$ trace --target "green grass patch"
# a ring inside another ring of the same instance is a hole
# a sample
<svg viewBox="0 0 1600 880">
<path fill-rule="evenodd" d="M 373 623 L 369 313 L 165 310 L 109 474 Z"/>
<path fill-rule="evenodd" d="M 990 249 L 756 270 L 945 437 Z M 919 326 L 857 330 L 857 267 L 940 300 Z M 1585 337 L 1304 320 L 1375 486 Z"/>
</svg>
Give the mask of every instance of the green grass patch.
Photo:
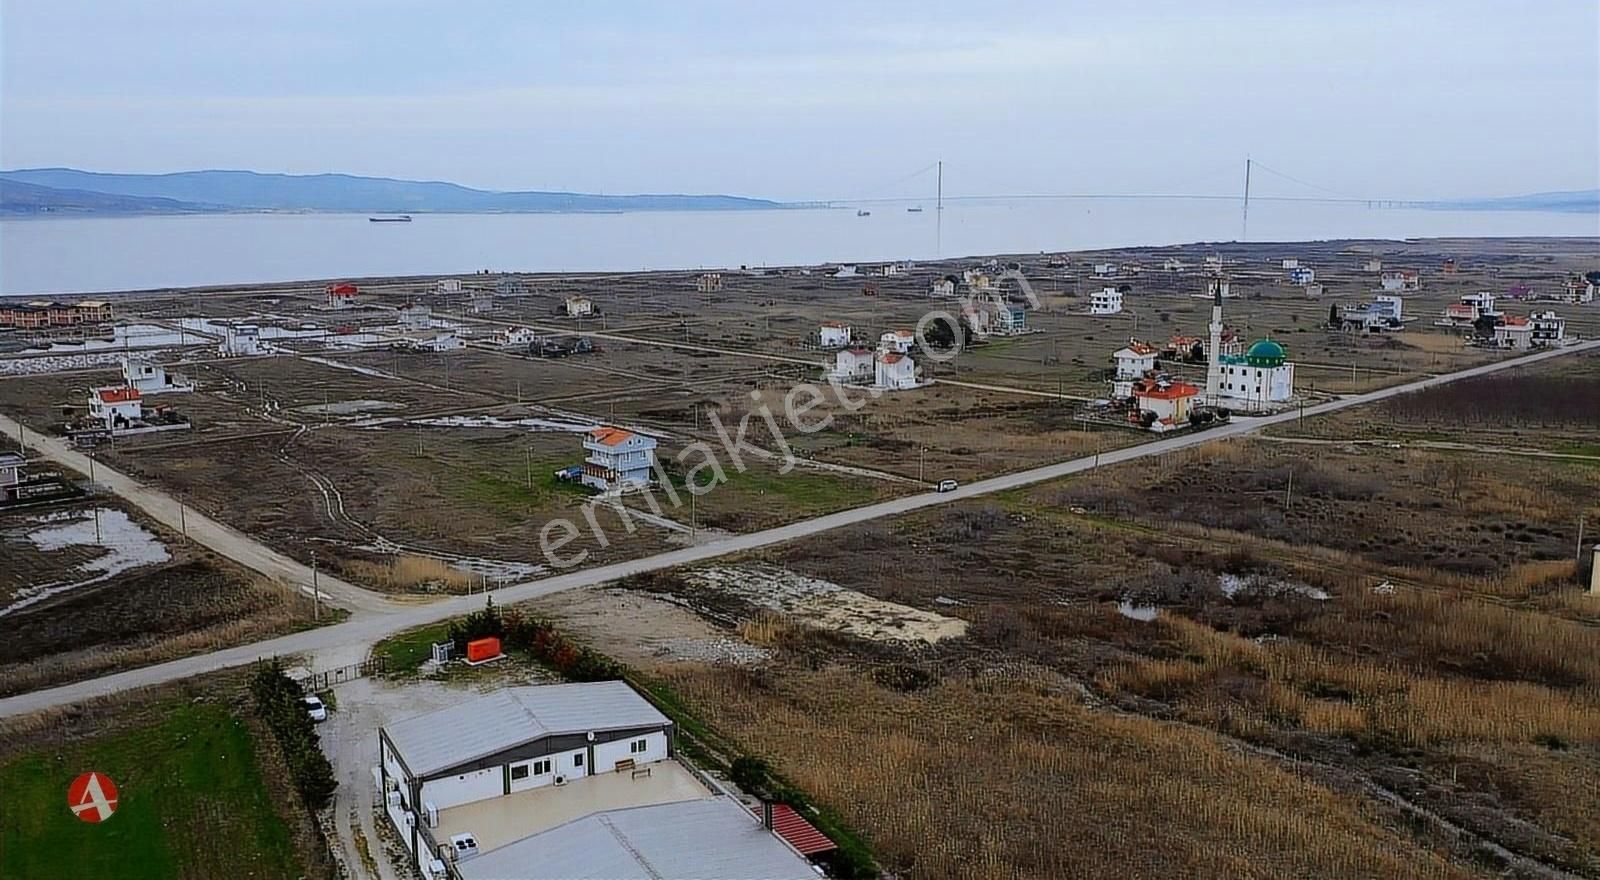
<svg viewBox="0 0 1600 880">
<path fill-rule="evenodd" d="M 385 663 L 385 674 L 393 676 L 415 675 L 421 665 L 432 657 L 432 644 L 448 640 L 449 621 L 409 630 L 378 642 L 372 649 L 372 657 L 382 657 Z"/>
<path fill-rule="evenodd" d="M 99 877 L 133 880 L 140 878 L 295 878 L 304 874 L 288 827 L 275 811 L 256 764 L 254 743 L 247 727 L 225 707 L 209 703 L 174 703 L 161 723 L 69 742 L 17 756 L 0 767 L 0 876 L 10 879 Z M 119 789 L 116 814 L 95 825 L 79 820 L 68 809 L 66 789 L 78 774 L 91 770 L 108 774 Z"/>
</svg>

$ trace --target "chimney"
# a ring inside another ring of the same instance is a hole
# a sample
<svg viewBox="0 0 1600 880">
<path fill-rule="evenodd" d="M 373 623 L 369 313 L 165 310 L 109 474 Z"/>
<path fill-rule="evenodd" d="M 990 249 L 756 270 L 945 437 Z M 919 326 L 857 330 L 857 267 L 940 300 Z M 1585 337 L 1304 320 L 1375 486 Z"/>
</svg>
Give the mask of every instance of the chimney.
<svg viewBox="0 0 1600 880">
<path fill-rule="evenodd" d="M 764 827 L 770 831 L 774 828 L 773 805 L 770 801 L 762 801 L 762 820 Z"/>
</svg>

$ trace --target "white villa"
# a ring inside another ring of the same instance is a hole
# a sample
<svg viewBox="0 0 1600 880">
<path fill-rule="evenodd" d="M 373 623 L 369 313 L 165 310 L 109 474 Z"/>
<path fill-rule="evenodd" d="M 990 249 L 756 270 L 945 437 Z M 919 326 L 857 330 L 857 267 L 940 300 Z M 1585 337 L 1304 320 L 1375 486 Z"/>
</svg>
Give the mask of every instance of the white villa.
<svg viewBox="0 0 1600 880">
<path fill-rule="evenodd" d="M 1091 295 L 1089 313 L 1093 315 L 1112 315 L 1121 313 L 1123 308 L 1123 295 L 1116 287 L 1105 287 L 1100 291 Z"/>
<path fill-rule="evenodd" d="M 502 336 L 502 344 L 507 347 L 522 347 L 532 344 L 538 336 L 537 330 L 524 326 L 510 326 Z"/>
<path fill-rule="evenodd" d="M 1505 316 L 1500 324 L 1495 327 L 1493 340 L 1496 347 L 1520 351 L 1546 347 L 1557 347 L 1565 344 L 1565 320 L 1552 311 L 1530 313 L 1527 317 L 1515 316 Z"/>
<path fill-rule="evenodd" d="M 566 316 L 571 317 L 583 317 L 592 315 L 594 311 L 593 303 L 589 298 L 579 295 L 572 295 L 565 298 L 564 306 Z"/>
<path fill-rule="evenodd" d="M 930 284 L 929 291 L 929 296 L 937 298 L 944 298 L 955 296 L 956 287 L 955 283 L 950 277 L 938 277 Z"/>
<path fill-rule="evenodd" d="M 917 387 L 918 383 L 916 365 L 914 361 L 909 355 L 892 352 L 886 352 L 877 358 L 875 368 L 875 386 L 890 390 L 905 390 Z"/>
<path fill-rule="evenodd" d="M 698 276 L 696 280 L 696 291 L 699 293 L 709 293 L 718 292 L 723 289 L 723 276 L 719 273 L 705 273 Z"/>
<path fill-rule="evenodd" d="M 1584 304 L 1594 301 L 1596 297 L 1596 284 L 1584 276 L 1574 275 L 1564 281 L 1563 292 L 1558 300 L 1568 304 Z"/>
<path fill-rule="evenodd" d="M 168 374 L 164 365 L 146 355 L 128 354 L 121 357 L 121 369 L 124 386 L 138 390 L 143 395 L 177 391 L 194 391 L 194 385 L 180 376 Z"/>
<path fill-rule="evenodd" d="M 440 353 L 465 349 L 466 342 L 452 330 L 423 330 L 404 333 L 396 346 L 400 348 L 424 352 Z"/>
<path fill-rule="evenodd" d="M 1487 317 L 1498 318 L 1503 314 L 1496 306 L 1496 295 L 1488 291 L 1480 291 L 1476 293 L 1462 295 L 1457 303 L 1445 306 L 1442 319 L 1437 324 L 1449 327 L 1472 327 L 1480 318 Z"/>
<path fill-rule="evenodd" d="M 143 415 L 141 391 L 135 388 L 118 386 L 97 388 L 91 392 L 89 404 L 89 415 L 92 420 L 103 425 L 108 430 L 114 431 L 132 426 L 141 420 Z"/>
<path fill-rule="evenodd" d="M 431 308 L 424 304 L 409 302 L 402 306 L 398 311 L 399 323 L 404 330 L 411 331 L 421 331 L 429 329 L 432 324 Z"/>
<path fill-rule="evenodd" d="M 880 351 L 907 354 L 911 351 L 915 343 L 915 336 L 912 330 L 902 329 L 884 332 L 880 337 L 879 344 Z"/>
<path fill-rule="evenodd" d="M 617 428 L 606 426 L 593 429 L 584 437 L 583 446 L 588 455 L 582 464 L 581 483 L 606 492 L 619 491 L 648 486 L 652 481 L 652 471 L 657 443 L 654 438 Z"/>
<path fill-rule="evenodd" d="M 846 347 L 850 344 L 852 336 L 852 328 L 846 324 L 834 321 L 825 321 L 820 324 L 819 331 L 819 344 L 821 348 L 830 349 Z"/>
<path fill-rule="evenodd" d="M 263 353 L 260 341 L 259 327 L 255 324 L 241 323 L 228 323 L 223 326 L 223 335 L 219 347 L 219 354 L 224 357 L 240 357 L 257 356 Z"/>
<path fill-rule="evenodd" d="M 837 351 L 835 365 L 830 375 L 840 382 L 849 384 L 854 383 L 864 384 L 875 379 L 875 353 L 863 347 L 852 347 Z"/>
<path fill-rule="evenodd" d="M 1418 271 L 1413 269 L 1399 269 L 1397 270 L 1383 270 L 1380 276 L 1380 281 L 1383 291 L 1414 291 L 1420 288 L 1420 276 Z"/>
<path fill-rule="evenodd" d="M 1155 347 L 1145 343 L 1130 339 L 1129 344 L 1113 354 L 1116 366 L 1113 384 L 1113 396 L 1120 399 L 1132 396 L 1132 387 L 1135 380 L 1141 379 L 1154 370 L 1159 353 Z"/>
<path fill-rule="evenodd" d="M 1106 278 L 1115 277 L 1118 273 L 1118 266 L 1113 263 L 1096 263 L 1093 270 L 1095 277 L 1102 278 Z"/>
<path fill-rule="evenodd" d="M 436 286 L 436 292 L 439 294 L 456 294 L 461 292 L 462 288 L 462 282 L 458 279 L 452 278 L 438 279 Z"/>
</svg>

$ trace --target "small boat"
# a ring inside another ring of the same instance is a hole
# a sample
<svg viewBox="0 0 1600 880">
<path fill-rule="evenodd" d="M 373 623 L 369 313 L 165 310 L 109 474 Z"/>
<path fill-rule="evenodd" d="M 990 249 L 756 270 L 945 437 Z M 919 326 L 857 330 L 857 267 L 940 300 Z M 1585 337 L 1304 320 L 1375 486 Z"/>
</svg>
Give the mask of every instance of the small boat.
<svg viewBox="0 0 1600 880">
<path fill-rule="evenodd" d="M 866 210 L 858 210 L 856 217 L 865 217 L 870 216 L 871 212 Z"/>
<path fill-rule="evenodd" d="M 911 206 L 906 209 L 908 213 L 920 213 L 924 211 L 923 207 L 919 206 Z"/>
<path fill-rule="evenodd" d="M 372 216 L 368 218 L 370 222 L 412 222 L 411 215 L 403 215 L 385 216 Z"/>
</svg>

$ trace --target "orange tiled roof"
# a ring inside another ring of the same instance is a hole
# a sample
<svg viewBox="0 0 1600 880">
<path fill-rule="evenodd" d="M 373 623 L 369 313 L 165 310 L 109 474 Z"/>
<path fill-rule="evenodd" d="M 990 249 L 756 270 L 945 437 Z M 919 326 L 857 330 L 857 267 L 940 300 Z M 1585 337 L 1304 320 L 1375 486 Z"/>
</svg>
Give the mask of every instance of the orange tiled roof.
<svg viewBox="0 0 1600 880">
<path fill-rule="evenodd" d="M 590 436 L 599 443 L 609 446 L 615 446 L 634 438 L 634 433 L 619 428 L 605 426 L 590 430 Z"/>
<path fill-rule="evenodd" d="M 100 400 L 105 403 L 122 403 L 142 399 L 142 394 L 138 389 L 130 387 L 113 387 L 100 389 L 96 392 Z"/>
</svg>

